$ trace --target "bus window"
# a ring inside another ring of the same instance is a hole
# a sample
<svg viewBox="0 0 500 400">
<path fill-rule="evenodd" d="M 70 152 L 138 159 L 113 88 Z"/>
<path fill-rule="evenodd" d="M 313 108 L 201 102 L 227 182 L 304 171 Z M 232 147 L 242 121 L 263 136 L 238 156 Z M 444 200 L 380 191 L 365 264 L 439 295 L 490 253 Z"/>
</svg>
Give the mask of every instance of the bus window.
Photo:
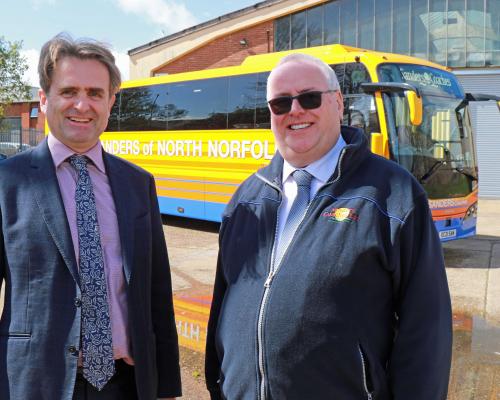
<svg viewBox="0 0 500 400">
<path fill-rule="evenodd" d="M 380 132 L 380 128 L 375 105 L 375 100 L 373 95 L 362 94 L 358 95 L 344 95 L 344 107 L 343 124 L 353 126 L 362 129 L 365 133 L 370 143 L 371 133 L 374 132 Z"/>
<path fill-rule="evenodd" d="M 165 130 L 167 126 L 167 92 L 166 85 L 154 85 L 154 86 L 131 88 L 121 90 L 120 104 L 119 127 L 121 131 L 156 131 Z"/>
<path fill-rule="evenodd" d="M 116 93 L 116 98 L 110 113 L 110 116 L 108 120 L 108 124 L 106 130 L 106 131 L 111 132 L 115 132 L 120 130 L 119 125 L 119 112 L 121 96 L 121 92 Z"/>
<path fill-rule="evenodd" d="M 337 75 L 337 77 L 341 86 L 342 93 L 345 95 L 350 94 L 362 94 L 363 92 L 361 88 L 361 83 L 371 82 L 369 74 L 366 68 L 363 64 L 359 63 L 348 63 L 339 65 L 332 66 Z"/>
<path fill-rule="evenodd" d="M 174 130 L 227 129 L 227 94 L 228 78 L 223 78 L 219 78 L 173 83 L 168 86 L 168 97 L 169 101 L 168 118 L 168 130 Z"/>
<path fill-rule="evenodd" d="M 165 130 L 167 125 L 168 109 L 168 103 L 167 91 L 168 85 L 156 85 L 151 88 L 151 96 L 152 102 L 150 103 L 149 130 L 156 131 Z"/>
<path fill-rule="evenodd" d="M 344 100 L 344 109 L 343 124 L 358 127 L 364 131 L 370 144 L 370 136 L 372 132 L 380 132 L 379 122 L 374 101 L 374 96 L 363 93 L 361 88 L 361 84 L 367 82 L 372 82 L 366 68 L 363 64 L 357 63 L 344 63 L 346 64 L 333 65 L 332 67 L 336 73 L 342 92 Z"/>
<path fill-rule="evenodd" d="M 269 75 L 269 71 L 264 73 L 259 73 L 258 76 L 256 95 L 255 101 L 256 107 L 256 118 L 255 127 L 263 129 L 270 129 L 270 112 L 267 103 L 266 93 L 267 89 L 267 79 Z"/>
<path fill-rule="evenodd" d="M 229 80 L 228 113 L 228 128 L 243 129 L 253 129 L 255 124 L 255 101 L 257 82 L 257 74 L 247 74 L 249 75 L 231 76 Z"/>
</svg>

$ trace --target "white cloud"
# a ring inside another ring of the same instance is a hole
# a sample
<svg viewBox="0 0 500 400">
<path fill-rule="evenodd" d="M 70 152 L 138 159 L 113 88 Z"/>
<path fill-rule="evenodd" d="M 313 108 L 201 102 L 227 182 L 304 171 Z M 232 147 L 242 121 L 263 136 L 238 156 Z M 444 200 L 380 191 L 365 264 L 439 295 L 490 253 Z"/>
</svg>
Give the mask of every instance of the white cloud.
<svg viewBox="0 0 500 400">
<path fill-rule="evenodd" d="M 29 49 L 25 50 L 20 50 L 20 54 L 25 58 L 29 69 L 25 72 L 24 77 L 27 82 L 32 86 L 39 87 L 39 78 L 37 70 L 38 64 L 39 54 L 39 50 L 33 49 Z"/>
<path fill-rule="evenodd" d="M 31 0 L 31 2 L 33 10 L 37 11 L 38 10 L 44 6 L 49 5 L 47 6 L 52 6 L 56 5 L 56 0 Z"/>
<path fill-rule="evenodd" d="M 32 86 L 39 87 L 39 78 L 37 70 L 39 57 L 39 50 L 33 49 L 29 49 L 25 50 L 21 50 L 20 53 L 26 60 L 28 68 L 24 75 L 25 80 Z M 114 57 L 117 65 L 121 73 L 122 80 L 129 80 L 129 55 L 125 52 L 112 51 Z"/>
<path fill-rule="evenodd" d="M 129 78 L 129 57 L 127 53 L 125 52 L 121 53 L 123 52 L 112 51 L 113 55 L 115 58 L 116 65 L 117 65 L 121 73 L 121 76 L 122 80 L 128 80 Z"/>
<path fill-rule="evenodd" d="M 159 25 L 167 32 L 172 33 L 186 28 L 195 25 L 197 21 L 196 17 L 188 10 L 184 4 L 169 0 L 115 0 L 120 8 L 125 12 L 140 15 L 147 18 L 153 23 Z"/>
</svg>

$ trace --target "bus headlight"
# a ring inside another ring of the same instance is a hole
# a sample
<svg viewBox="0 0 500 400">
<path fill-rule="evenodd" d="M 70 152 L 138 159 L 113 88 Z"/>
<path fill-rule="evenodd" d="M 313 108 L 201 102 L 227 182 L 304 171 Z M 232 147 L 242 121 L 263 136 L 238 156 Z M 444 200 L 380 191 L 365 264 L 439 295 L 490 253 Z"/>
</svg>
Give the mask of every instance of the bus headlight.
<svg viewBox="0 0 500 400">
<path fill-rule="evenodd" d="M 468 209 L 463 219 L 465 221 L 469 219 L 470 218 L 477 218 L 477 202 L 475 203 L 473 203 Z"/>
</svg>

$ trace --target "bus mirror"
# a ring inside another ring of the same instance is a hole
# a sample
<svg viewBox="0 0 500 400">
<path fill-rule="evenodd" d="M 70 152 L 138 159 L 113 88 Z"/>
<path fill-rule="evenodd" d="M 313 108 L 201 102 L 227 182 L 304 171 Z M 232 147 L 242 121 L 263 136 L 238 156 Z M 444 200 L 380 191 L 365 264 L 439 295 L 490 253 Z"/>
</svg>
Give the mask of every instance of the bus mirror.
<svg viewBox="0 0 500 400">
<path fill-rule="evenodd" d="M 417 126 L 421 124 L 422 122 L 423 106 L 422 101 L 422 97 L 417 94 L 416 92 L 412 91 L 405 91 L 406 96 L 409 108 L 410 121 L 412 125 Z"/>
<path fill-rule="evenodd" d="M 467 103 L 473 101 L 488 101 L 492 100 L 495 101 L 500 112 L 500 96 L 486 94 L 478 93 L 466 93 L 465 96 L 465 100 Z"/>
<path fill-rule="evenodd" d="M 396 82 L 375 82 L 373 83 L 362 83 L 361 87 L 364 92 L 369 94 L 377 92 L 399 93 L 404 92 L 408 103 L 411 124 L 416 126 L 422 123 L 423 106 L 422 99 L 419 88 L 412 84 Z"/>
<path fill-rule="evenodd" d="M 376 154 L 386 157 L 390 156 L 389 155 L 386 143 L 382 134 L 377 132 L 372 132 L 371 135 L 371 151 Z"/>
</svg>

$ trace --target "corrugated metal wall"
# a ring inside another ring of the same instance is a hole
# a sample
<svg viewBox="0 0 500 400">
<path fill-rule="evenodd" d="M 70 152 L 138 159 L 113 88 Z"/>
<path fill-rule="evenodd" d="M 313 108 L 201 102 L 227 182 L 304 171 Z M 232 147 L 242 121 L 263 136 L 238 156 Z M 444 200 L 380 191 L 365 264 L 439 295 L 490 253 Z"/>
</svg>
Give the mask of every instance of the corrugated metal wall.
<svg viewBox="0 0 500 400">
<path fill-rule="evenodd" d="M 471 104 L 471 114 L 474 128 L 478 159 L 479 173 L 479 196 L 483 198 L 500 198 L 500 112 L 494 102 L 476 102 Z M 461 75 L 459 71 L 455 71 L 460 81 L 466 92 L 491 94 L 500 95 L 500 74 L 473 74 L 469 70 L 467 74 Z"/>
</svg>

